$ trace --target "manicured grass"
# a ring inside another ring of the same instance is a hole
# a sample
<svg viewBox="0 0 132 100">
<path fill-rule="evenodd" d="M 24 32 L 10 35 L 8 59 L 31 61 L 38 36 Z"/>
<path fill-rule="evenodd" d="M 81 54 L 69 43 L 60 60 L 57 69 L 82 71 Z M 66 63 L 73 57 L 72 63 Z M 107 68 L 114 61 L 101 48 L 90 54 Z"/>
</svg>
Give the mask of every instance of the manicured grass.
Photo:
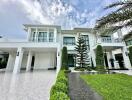
<svg viewBox="0 0 132 100">
<path fill-rule="evenodd" d="M 97 92 L 101 95 L 103 96 L 104 100 L 132 100 L 132 76 L 125 75 L 125 74 L 102 74 L 98 75 L 81 75 L 81 78 L 85 80 L 88 85 L 89 85 Z"/>
</svg>

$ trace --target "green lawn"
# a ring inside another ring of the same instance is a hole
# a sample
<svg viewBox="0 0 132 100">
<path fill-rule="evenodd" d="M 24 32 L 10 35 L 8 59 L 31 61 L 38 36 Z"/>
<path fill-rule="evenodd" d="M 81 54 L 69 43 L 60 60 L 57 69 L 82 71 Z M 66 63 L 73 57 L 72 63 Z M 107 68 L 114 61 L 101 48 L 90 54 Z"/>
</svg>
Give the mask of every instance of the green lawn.
<svg viewBox="0 0 132 100">
<path fill-rule="evenodd" d="M 81 75 L 81 79 L 82 77 L 86 82 L 88 84 L 96 91 L 101 95 L 103 96 L 104 100 L 132 100 L 132 76 L 130 76 L 123 74 L 102 74 L 98 75 Z"/>
</svg>

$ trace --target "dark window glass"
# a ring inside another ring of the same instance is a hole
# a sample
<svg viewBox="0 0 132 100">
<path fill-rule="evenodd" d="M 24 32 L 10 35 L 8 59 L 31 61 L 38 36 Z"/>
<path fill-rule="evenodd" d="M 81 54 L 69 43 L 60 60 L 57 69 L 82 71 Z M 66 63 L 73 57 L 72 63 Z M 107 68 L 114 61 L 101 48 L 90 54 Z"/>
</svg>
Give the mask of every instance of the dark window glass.
<svg viewBox="0 0 132 100">
<path fill-rule="evenodd" d="M 63 44 L 66 45 L 75 45 L 75 37 L 64 37 L 63 40 Z"/>
</svg>

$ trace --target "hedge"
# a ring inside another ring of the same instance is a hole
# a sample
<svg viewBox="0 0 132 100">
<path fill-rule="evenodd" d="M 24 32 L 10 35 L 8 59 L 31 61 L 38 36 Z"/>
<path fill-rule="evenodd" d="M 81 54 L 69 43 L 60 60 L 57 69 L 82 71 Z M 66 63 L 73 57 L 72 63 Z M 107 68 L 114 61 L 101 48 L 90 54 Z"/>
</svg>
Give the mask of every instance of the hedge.
<svg viewBox="0 0 132 100">
<path fill-rule="evenodd" d="M 65 74 L 64 70 L 61 70 L 58 74 L 56 82 L 52 87 L 50 91 L 50 100 L 70 100 L 68 96 L 68 80 Z"/>
</svg>

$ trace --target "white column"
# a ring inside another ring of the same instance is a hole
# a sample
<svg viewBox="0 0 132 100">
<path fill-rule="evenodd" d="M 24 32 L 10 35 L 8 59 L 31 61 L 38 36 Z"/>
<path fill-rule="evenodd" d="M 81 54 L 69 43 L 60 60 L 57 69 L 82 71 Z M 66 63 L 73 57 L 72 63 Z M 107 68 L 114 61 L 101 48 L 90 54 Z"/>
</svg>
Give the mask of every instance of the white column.
<svg viewBox="0 0 132 100">
<path fill-rule="evenodd" d="M 26 67 L 26 71 L 30 71 L 31 67 L 32 56 L 32 52 L 30 50 L 28 54 L 27 66 Z"/>
<path fill-rule="evenodd" d="M 57 56 L 56 54 L 57 58 L 57 68 L 56 66 L 57 70 L 57 74 L 60 70 L 61 66 L 61 51 L 60 53 L 61 49 L 60 51 L 60 45 L 57 49 Z"/>
<path fill-rule="evenodd" d="M 112 67 L 110 59 L 113 59 L 112 54 L 112 52 L 108 52 L 107 54 L 108 64 L 109 68 L 112 69 Z"/>
<path fill-rule="evenodd" d="M 36 31 L 35 35 L 36 33 L 35 38 L 35 42 L 38 42 L 38 29 L 36 27 Z"/>
<path fill-rule="evenodd" d="M 131 65 L 129 57 L 127 53 L 127 48 L 124 46 L 122 49 L 123 58 L 124 60 L 124 64 L 126 68 L 131 68 Z"/>
<path fill-rule="evenodd" d="M 15 61 L 13 72 L 15 74 L 19 72 L 20 72 L 21 65 L 23 56 L 23 52 L 24 52 L 22 48 L 18 48 Z"/>
<path fill-rule="evenodd" d="M 28 32 L 27 39 L 29 41 L 31 41 L 31 28 L 28 28 Z"/>
<path fill-rule="evenodd" d="M 15 65 L 12 65 L 14 59 L 12 58 L 14 57 L 12 53 L 9 53 L 9 56 L 6 68 L 6 71 L 12 71 L 13 70 L 12 67 L 13 66 Z"/>
<path fill-rule="evenodd" d="M 54 28 L 54 42 L 57 42 L 57 30 L 58 29 Z"/>
<path fill-rule="evenodd" d="M 92 59 L 94 67 L 96 67 L 96 58 L 95 51 L 93 50 L 91 50 L 92 55 Z"/>
</svg>

